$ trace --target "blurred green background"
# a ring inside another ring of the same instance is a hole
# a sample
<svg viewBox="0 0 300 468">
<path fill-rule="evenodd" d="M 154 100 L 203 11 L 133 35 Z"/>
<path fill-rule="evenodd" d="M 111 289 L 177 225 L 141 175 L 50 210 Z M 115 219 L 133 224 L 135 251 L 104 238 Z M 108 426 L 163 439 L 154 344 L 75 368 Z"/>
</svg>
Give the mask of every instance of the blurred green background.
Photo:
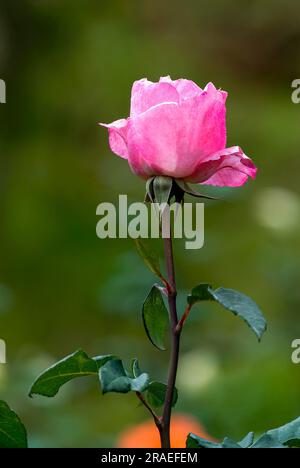
<svg viewBox="0 0 300 468">
<path fill-rule="evenodd" d="M 144 183 L 131 174 L 126 163 L 109 151 L 106 130 L 97 126 L 97 121 L 108 122 L 128 115 L 131 84 L 134 80 L 144 77 L 154 80 L 169 74 L 174 78 L 186 77 L 203 86 L 209 81 L 228 91 L 228 146 L 239 144 L 259 168 L 258 180 L 241 189 L 213 191 L 223 199 L 206 205 L 205 247 L 198 251 L 185 251 L 182 240 L 175 243 L 177 272 L 181 296 L 200 281 L 239 289 L 254 298 L 264 311 L 269 323 L 268 332 L 260 345 L 242 322 L 212 304 L 194 310 L 183 337 L 181 364 L 178 381 L 180 396 L 177 411 L 194 414 L 212 436 L 240 437 L 250 430 L 258 432 L 277 426 L 300 415 L 299 391 L 300 366 L 291 363 L 291 341 L 300 337 L 300 258 L 299 118 L 300 107 L 291 102 L 291 81 L 300 77 L 300 11 L 298 2 L 290 0 L 214 1 L 205 3 L 194 0 L 111 1 L 5 0 L 0 6 L 0 77 L 7 83 L 7 104 L 0 106 L 1 133 L 0 210 L 1 214 L 0 317 L 0 335 L 7 343 L 7 365 L 0 365 L 0 394 L 21 416 L 29 431 L 31 447 L 111 447 L 123 429 L 147 418 L 144 408 L 138 406 L 134 395 L 101 395 L 94 379 L 83 379 L 66 385 L 55 399 L 27 398 L 28 387 L 35 377 L 50 364 L 81 347 L 91 354 L 119 353 L 127 362 L 136 355 L 142 367 L 156 379 L 165 379 L 168 356 L 154 349 L 145 336 L 141 320 L 141 304 L 154 280 L 137 255 L 132 240 L 99 240 L 96 236 L 96 206 L 103 201 L 116 201 L 119 193 L 126 193 L 133 202 L 144 198 Z"/>
</svg>

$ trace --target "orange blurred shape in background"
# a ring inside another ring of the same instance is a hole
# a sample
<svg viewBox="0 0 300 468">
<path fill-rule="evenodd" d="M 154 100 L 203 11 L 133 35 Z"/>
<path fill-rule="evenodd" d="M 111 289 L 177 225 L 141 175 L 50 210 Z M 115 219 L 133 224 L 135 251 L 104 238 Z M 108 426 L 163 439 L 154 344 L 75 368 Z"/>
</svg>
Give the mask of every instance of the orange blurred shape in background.
<svg viewBox="0 0 300 468">
<path fill-rule="evenodd" d="M 161 448 L 159 433 L 152 419 L 139 424 L 124 431 L 120 436 L 117 445 L 120 448 Z M 171 431 L 171 448 L 185 448 L 187 436 L 190 432 L 194 433 L 199 436 L 209 440 L 213 440 L 206 433 L 204 428 L 191 416 L 180 414 L 172 416 Z"/>
</svg>

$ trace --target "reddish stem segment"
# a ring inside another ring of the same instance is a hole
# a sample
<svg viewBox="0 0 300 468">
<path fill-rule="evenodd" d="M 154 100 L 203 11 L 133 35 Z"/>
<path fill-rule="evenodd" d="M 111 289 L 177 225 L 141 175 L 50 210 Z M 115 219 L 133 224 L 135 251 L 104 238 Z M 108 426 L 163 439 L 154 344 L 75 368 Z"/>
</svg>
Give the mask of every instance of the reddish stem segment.
<svg viewBox="0 0 300 468">
<path fill-rule="evenodd" d="M 193 306 L 189 304 L 186 308 L 185 311 L 177 325 L 176 330 L 179 334 L 180 333 L 186 320 L 188 317 L 192 307 Z"/>
<path fill-rule="evenodd" d="M 161 420 L 156 414 L 151 407 L 147 402 L 142 393 L 137 391 L 136 394 L 136 395 L 141 402 L 153 417 L 154 421 L 158 428 L 160 428 L 161 422 Z"/>
</svg>

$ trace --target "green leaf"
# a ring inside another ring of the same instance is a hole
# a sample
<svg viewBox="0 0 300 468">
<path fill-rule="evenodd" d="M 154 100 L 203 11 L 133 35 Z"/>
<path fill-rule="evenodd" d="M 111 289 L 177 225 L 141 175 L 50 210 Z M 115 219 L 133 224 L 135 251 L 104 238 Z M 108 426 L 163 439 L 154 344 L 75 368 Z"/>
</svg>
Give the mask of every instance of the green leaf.
<svg viewBox="0 0 300 468">
<path fill-rule="evenodd" d="M 144 373 L 135 378 L 130 378 L 124 368 L 122 361 L 119 359 L 115 359 L 108 361 L 105 365 L 100 368 L 99 376 L 102 387 L 103 394 L 110 392 L 124 393 L 128 393 L 130 391 L 140 392 L 144 392 L 147 388 L 149 384 L 149 378 L 148 374 Z"/>
<path fill-rule="evenodd" d="M 216 444 L 201 438 L 193 434 L 189 434 L 186 443 L 187 448 L 251 448 L 255 449 L 268 448 L 279 448 L 279 449 L 300 447 L 300 417 L 295 420 L 283 426 L 269 431 L 264 434 L 254 443 L 254 433 L 250 432 L 241 442 L 237 443 L 226 437 L 223 442 Z"/>
<path fill-rule="evenodd" d="M 239 443 L 239 445 L 243 448 L 248 448 L 253 444 L 254 440 L 254 432 L 251 432 L 245 436 Z"/>
<path fill-rule="evenodd" d="M 145 201 L 148 202 L 154 202 L 154 195 L 153 186 L 153 182 L 155 178 L 154 176 L 148 179 L 146 183 L 146 190 Z"/>
<path fill-rule="evenodd" d="M 115 357 L 111 355 L 101 356 L 90 358 L 88 356 L 83 350 L 78 350 L 55 364 L 42 373 L 35 381 L 30 389 L 29 396 L 36 394 L 38 394 L 49 397 L 54 397 L 62 386 L 66 383 L 76 378 L 94 375 L 98 376 L 99 368 L 105 364 L 108 361 Z"/>
<path fill-rule="evenodd" d="M 160 407 L 164 404 L 167 387 L 165 384 L 156 381 L 152 381 L 149 385 L 149 386 L 147 390 L 147 400 L 152 407 Z M 176 405 L 178 398 L 178 392 L 176 388 L 174 390 L 172 404 L 172 408 Z"/>
<path fill-rule="evenodd" d="M 219 449 L 223 448 L 221 444 L 209 441 L 198 436 L 192 433 L 190 433 L 187 438 L 186 444 L 186 448 L 192 448 L 213 449 Z"/>
<path fill-rule="evenodd" d="M 153 185 L 154 194 L 155 198 L 155 202 L 159 204 L 165 204 L 169 202 L 170 197 L 172 189 L 173 181 L 171 177 L 163 176 L 157 176 L 154 178 Z"/>
<path fill-rule="evenodd" d="M 138 360 L 135 357 L 131 362 L 131 369 L 132 377 L 135 378 L 139 377 L 142 373 L 139 366 Z"/>
<path fill-rule="evenodd" d="M 263 334 L 266 330 L 266 321 L 262 313 L 255 302 L 247 296 L 239 292 L 232 289 L 220 288 L 213 290 L 209 284 L 201 284 L 193 289 L 187 300 L 190 305 L 192 305 L 199 301 L 208 300 L 215 300 L 224 307 L 243 319 L 254 332 L 260 341 Z"/>
<path fill-rule="evenodd" d="M 226 437 L 223 442 L 222 444 L 222 448 L 227 449 L 240 449 L 242 448 L 241 445 L 240 445 L 231 439 L 227 437 Z"/>
<path fill-rule="evenodd" d="M 224 307 L 232 312 L 236 315 L 243 319 L 254 332 L 258 338 L 260 340 L 267 328 L 266 321 L 262 313 L 255 302 L 247 296 L 237 291 L 230 289 L 223 288 L 219 288 L 215 290 L 209 289 L 209 291 L 215 300 L 220 303 Z"/>
<path fill-rule="evenodd" d="M 163 299 L 162 294 L 158 286 L 154 285 L 151 289 L 143 304 L 142 313 L 144 325 L 147 335 L 154 346 L 161 350 L 165 350 L 164 344 L 166 332 L 169 325 L 169 319 L 168 312 Z"/>
<path fill-rule="evenodd" d="M 212 449 L 241 449 L 242 447 L 237 443 L 231 439 L 226 437 L 222 443 L 217 443 L 209 441 L 198 436 L 194 434 L 190 433 L 187 438 L 186 445 L 187 448 L 191 448 Z"/>
<path fill-rule="evenodd" d="M 163 279 L 163 277 L 160 270 L 159 257 L 157 253 L 153 250 L 149 244 L 149 241 L 139 238 L 134 240 L 136 245 L 137 250 L 144 262 L 150 270 L 153 273 L 161 279 Z"/>
<path fill-rule="evenodd" d="M 266 434 L 278 440 L 281 444 L 286 445 L 290 447 L 300 447 L 300 417 L 295 420 L 285 425 L 275 429 L 268 431 Z"/>
<path fill-rule="evenodd" d="M 288 448 L 281 444 L 277 438 L 270 435 L 266 433 L 255 442 L 250 448 L 256 449 L 269 448 L 278 448 L 276 449 L 283 448 Z"/>
<path fill-rule="evenodd" d="M 213 300 L 213 298 L 210 292 L 209 291 L 212 287 L 208 284 L 204 283 L 199 285 L 192 289 L 190 296 L 189 294 L 187 300 L 190 305 L 193 305 L 198 302 L 208 300 Z"/>
<path fill-rule="evenodd" d="M 11 410 L 7 404 L 3 401 L 0 401 L 0 448 L 27 448 L 27 436 L 25 428 L 23 424 L 20 419 L 15 412 Z"/>
</svg>

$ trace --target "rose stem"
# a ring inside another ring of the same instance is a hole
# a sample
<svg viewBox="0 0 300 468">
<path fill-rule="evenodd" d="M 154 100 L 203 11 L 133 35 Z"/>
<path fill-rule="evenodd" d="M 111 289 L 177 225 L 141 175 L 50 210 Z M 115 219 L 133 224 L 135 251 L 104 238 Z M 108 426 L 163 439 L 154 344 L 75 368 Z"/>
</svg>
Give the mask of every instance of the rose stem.
<svg viewBox="0 0 300 468">
<path fill-rule="evenodd" d="M 172 240 L 172 235 L 170 232 L 170 236 L 164 239 L 164 246 L 168 279 L 168 298 L 170 318 L 171 338 L 171 351 L 167 387 L 160 427 L 159 428 L 162 448 L 170 448 L 170 428 L 172 404 L 177 372 L 179 356 L 179 351 L 181 328 L 177 329 L 178 321 L 176 302 L 177 293 L 176 288 Z"/>
</svg>

